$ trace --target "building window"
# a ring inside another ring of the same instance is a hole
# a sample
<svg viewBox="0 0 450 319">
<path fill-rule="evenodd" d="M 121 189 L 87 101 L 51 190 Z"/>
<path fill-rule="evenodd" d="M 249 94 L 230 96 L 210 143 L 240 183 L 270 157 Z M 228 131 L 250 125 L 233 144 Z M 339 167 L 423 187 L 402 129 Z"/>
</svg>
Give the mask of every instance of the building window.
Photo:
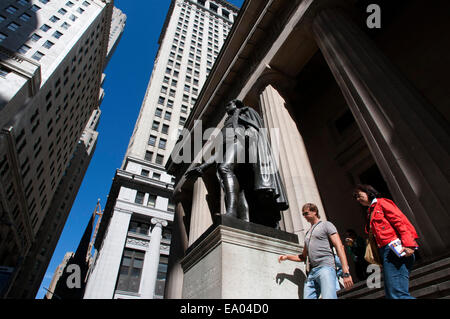
<svg viewBox="0 0 450 319">
<path fill-rule="evenodd" d="M 148 145 L 155 146 L 157 137 L 152 135 L 151 134 L 148 141 Z"/>
<path fill-rule="evenodd" d="M 5 9 L 6 11 L 7 12 L 11 14 L 13 14 L 18 10 L 17 8 L 13 6 L 10 6 Z"/>
<path fill-rule="evenodd" d="M 164 119 L 169 120 L 171 119 L 171 112 L 166 111 L 164 117 Z"/>
<path fill-rule="evenodd" d="M 44 55 L 44 54 L 38 51 L 34 53 L 32 57 L 34 59 L 38 61 L 42 60 L 41 59 Z"/>
<path fill-rule="evenodd" d="M 61 19 L 53 15 L 49 20 L 52 22 L 54 22 L 54 23 L 60 20 Z"/>
<path fill-rule="evenodd" d="M 36 42 L 41 39 L 41 36 L 37 35 L 39 34 L 33 33 L 31 37 L 30 36 L 30 40 L 33 42 Z"/>
<path fill-rule="evenodd" d="M 15 31 L 21 26 L 13 22 L 11 23 L 7 26 L 8 29 L 12 31 Z"/>
<path fill-rule="evenodd" d="M 46 32 L 50 29 L 52 28 L 46 24 L 45 24 L 41 26 L 40 29 L 41 30 L 45 32 Z"/>
<path fill-rule="evenodd" d="M 71 14 L 69 18 L 71 21 L 75 21 L 78 17 L 72 14 Z"/>
<path fill-rule="evenodd" d="M 67 30 L 71 25 L 66 22 L 64 22 L 61 26 L 62 28 Z"/>
<path fill-rule="evenodd" d="M 159 148 L 164 149 L 166 148 L 166 142 L 167 142 L 166 140 L 161 138 L 159 141 L 159 145 L 158 146 Z"/>
<path fill-rule="evenodd" d="M 62 15 L 65 15 L 67 12 L 68 11 L 63 8 L 62 8 L 58 10 L 58 13 Z"/>
<path fill-rule="evenodd" d="M 31 16 L 25 13 L 23 14 L 19 17 L 21 20 L 26 22 L 30 20 L 31 18 Z"/>
<path fill-rule="evenodd" d="M 153 173 L 153 179 L 160 180 L 161 176 L 161 174 L 159 173 Z M 162 157 L 162 155 L 158 154 L 158 156 Z"/>
<path fill-rule="evenodd" d="M 157 154 L 155 162 L 158 164 L 162 165 L 163 164 L 164 156 L 159 154 Z M 155 178 L 155 174 L 156 175 L 155 173 L 153 177 Z"/>
<path fill-rule="evenodd" d="M 150 171 L 143 169 L 141 171 L 141 175 L 147 177 L 149 176 Z"/>
<path fill-rule="evenodd" d="M 55 44 L 52 42 L 47 40 L 43 45 L 43 47 L 44 47 L 48 49 L 49 49 Z"/>
<path fill-rule="evenodd" d="M 2 78 L 6 77 L 6 75 L 10 73 L 9 70 L 5 69 L 4 67 L 0 66 L 0 77 L 4 77 Z"/>
<path fill-rule="evenodd" d="M 116 289 L 123 291 L 135 292 L 139 292 L 139 288 L 145 253 L 135 250 L 125 248 L 121 263 L 117 285 Z"/>
<path fill-rule="evenodd" d="M 137 221 L 131 221 L 129 227 L 128 232 L 130 232 L 139 234 L 148 235 L 150 227 L 150 224 L 148 223 Z"/>
<path fill-rule="evenodd" d="M 161 256 L 160 258 L 160 262 L 158 266 L 157 281 L 156 279 L 155 295 L 163 297 L 164 293 L 165 286 L 165 282 L 168 265 L 168 258 L 166 257 Z"/>
<path fill-rule="evenodd" d="M 62 32 L 56 31 L 53 33 L 53 38 L 54 36 L 57 40 L 58 39 L 64 34 L 60 33 Z"/>
<path fill-rule="evenodd" d="M 6 40 L 7 35 L 6 35 L 2 33 L 0 33 L 0 44 L 5 38 Z"/>
<path fill-rule="evenodd" d="M 26 54 L 30 49 L 30 47 L 26 45 L 22 45 L 18 50 L 18 52 L 22 54 Z"/>
<path fill-rule="evenodd" d="M 140 204 L 142 205 L 144 200 L 145 194 L 145 193 L 138 191 L 135 198 L 135 202 L 136 204 Z"/>
<path fill-rule="evenodd" d="M 169 125 L 165 124 L 163 124 L 161 132 L 164 134 L 168 134 L 169 129 Z"/>
<path fill-rule="evenodd" d="M 146 151 L 144 159 L 148 161 L 151 161 L 153 157 L 153 152 L 150 151 Z"/>
<path fill-rule="evenodd" d="M 147 205 L 149 207 L 154 208 L 156 205 L 156 200 L 157 196 L 155 195 L 149 194 Z"/>
<path fill-rule="evenodd" d="M 154 130 L 158 130 L 159 128 L 160 123 L 157 121 L 153 121 L 152 125 L 152 129 Z"/>
<path fill-rule="evenodd" d="M 170 212 L 175 212 L 175 205 L 176 207 L 175 203 L 171 200 L 169 200 L 168 206 L 167 210 Z"/>
</svg>

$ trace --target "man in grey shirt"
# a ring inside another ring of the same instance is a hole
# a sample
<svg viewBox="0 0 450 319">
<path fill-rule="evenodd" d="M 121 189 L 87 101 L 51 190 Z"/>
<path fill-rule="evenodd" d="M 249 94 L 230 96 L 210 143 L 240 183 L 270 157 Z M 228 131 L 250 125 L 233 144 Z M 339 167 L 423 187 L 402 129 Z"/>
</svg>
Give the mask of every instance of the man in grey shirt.
<svg viewBox="0 0 450 319">
<path fill-rule="evenodd" d="M 302 213 L 305 218 L 311 225 L 311 227 L 306 234 L 305 239 L 305 246 L 302 255 L 285 255 L 279 256 L 279 262 L 286 260 L 296 261 L 300 262 L 309 260 L 306 268 L 310 267 L 307 279 L 304 286 L 304 299 L 317 299 L 321 294 L 323 299 L 337 299 L 336 290 L 336 268 L 334 256 L 331 245 L 336 248 L 337 254 L 342 263 L 344 286 L 347 289 L 354 285 L 349 272 L 349 268 L 344 247 L 335 226 L 331 222 L 325 221 L 321 221 L 317 206 L 308 202 L 302 209 Z"/>
</svg>

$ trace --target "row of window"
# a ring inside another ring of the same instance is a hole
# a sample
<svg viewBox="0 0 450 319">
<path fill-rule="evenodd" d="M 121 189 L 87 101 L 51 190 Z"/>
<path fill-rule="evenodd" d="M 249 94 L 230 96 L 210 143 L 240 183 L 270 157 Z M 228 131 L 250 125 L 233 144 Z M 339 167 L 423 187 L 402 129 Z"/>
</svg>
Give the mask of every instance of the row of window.
<svg viewBox="0 0 450 319">
<path fill-rule="evenodd" d="M 154 153 L 155 152 L 149 151 L 147 150 L 145 153 L 144 159 L 151 162 L 153 161 Z M 156 154 L 155 163 L 161 165 L 162 165 L 164 160 L 164 156 L 161 154 Z M 155 172 L 153 175 L 153 178 L 155 178 Z"/>
<path fill-rule="evenodd" d="M 139 292 L 141 278 L 144 261 L 145 253 L 141 251 L 125 248 L 121 262 L 118 278 L 117 279 L 116 290 L 121 291 L 135 292 L 135 293 Z M 159 262 L 155 292 L 155 295 L 163 297 L 168 263 L 168 258 L 162 255 Z"/>
<path fill-rule="evenodd" d="M 210 2 L 209 3 L 209 7 L 206 6 L 206 0 L 197 0 L 197 3 L 201 6 L 217 14 L 219 14 L 219 6 L 214 3 Z M 183 3 L 182 6 L 182 12 L 188 12 L 192 9 L 191 8 L 197 11 L 201 11 L 202 13 L 200 14 L 204 15 L 202 8 L 201 10 L 197 9 L 197 10 L 190 5 Z M 222 16 L 230 20 L 232 13 L 222 7 L 220 11 Z"/>
<path fill-rule="evenodd" d="M 133 201 L 137 204 L 144 205 L 144 201 L 146 193 L 139 191 L 138 190 L 136 194 L 135 201 Z M 156 204 L 157 195 L 152 194 L 148 194 L 148 197 L 146 205 L 153 208 L 157 205 Z M 175 204 L 171 201 L 170 200 L 167 209 L 170 213 L 175 211 Z M 154 172 L 153 174 L 160 174 L 155 172 Z M 140 174 L 144 176 L 146 175 L 142 174 Z M 148 172 L 147 170 L 144 171 Z"/>
<path fill-rule="evenodd" d="M 94 47 L 94 39 L 95 30 L 91 34 L 85 41 L 85 51 L 81 46 L 79 50 L 79 60 L 75 55 L 72 60 L 72 69 L 67 66 L 63 73 L 63 78 L 59 78 L 55 81 L 54 90 L 49 89 L 42 104 L 45 108 L 44 116 L 39 114 L 40 109 L 38 107 L 30 118 L 30 126 L 33 135 L 45 117 L 48 119 L 44 133 L 46 132 L 48 136 L 53 136 L 54 128 L 59 126 L 60 128 L 53 137 L 62 142 L 57 144 L 59 148 L 56 153 L 55 145 L 52 141 L 48 147 L 48 162 L 51 163 L 48 169 L 50 177 L 46 180 L 46 184 L 51 178 L 51 189 L 55 190 L 56 182 L 64 172 L 66 163 L 68 163 L 74 143 L 77 139 L 83 129 L 86 122 L 90 115 L 92 105 L 95 101 L 92 97 L 96 98 L 95 89 L 95 83 L 98 79 L 95 71 L 88 72 L 96 62 L 98 58 L 98 47 L 88 55 L 89 50 Z M 41 141 L 41 136 L 38 136 L 33 147 L 33 158 L 38 158 L 40 152 L 42 148 Z M 25 160 L 21 169 L 24 180 L 30 168 Z M 30 180 L 25 190 L 29 199 L 32 190 L 32 182 Z M 20 138 L 18 138 L 19 152 L 23 149 Z M 33 202 L 30 203 L 30 211 L 33 212 L 35 206 Z M 67 92 L 62 100 L 59 97 L 62 91 Z M 57 123 L 64 117 L 64 122 L 61 126 Z M 78 67 L 80 67 L 78 76 L 78 80 L 75 76 Z M 84 56 L 86 62 L 81 70 L 81 67 Z M 45 191 L 39 187 L 39 195 Z M 44 179 L 41 184 L 45 189 Z M 69 89 L 69 79 L 72 84 Z M 88 45 L 90 39 L 92 45 Z M 78 92 L 78 98 L 74 95 Z M 97 28 L 97 37 L 99 33 Z"/>
<path fill-rule="evenodd" d="M 34 52 L 31 58 L 39 62 L 46 54 L 38 50 Z M 10 31 L 15 32 L 22 26 L 15 22 L 11 22 L 7 27 Z M 31 48 L 28 44 L 24 44 L 18 48 L 18 52 L 22 54 L 26 54 Z M 50 49 L 55 43 L 47 39 L 41 46 L 46 49 Z M 43 37 L 38 34 L 34 32 L 29 40 L 33 42 L 37 42 Z M 11 5 L 5 9 L 7 13 L 13 14 L 19 10 L 15 7 Z M 31 18 L 30 14 L 24 13 L 18 18 L 25 22 L 29 21 Z M 58 39 L 62 37 L 63 33 L 57 30 L 52 34 L 52 38 Z M 43 24 L 40 28 L 41 31 L 46 32 L 52 28 L 47 24 Z M 56 23 L 61 19 L 55 15 L 54 15 L 49 18 L 50 22 Z M 61 23 L 61 28 L 62 28 L 67 30 L 71 25 L 66 22 Z M 64 15 L 67 13 L 67 10 L 61 7 L 58 11 L 59 14 Z M 6 40 L 7 35 L 0 33 L 0 44 L 5 38 Z M 68 17 L 71 21 L 75 21 L 78 17 L 72 14 Z M 31 8 L 32 11 L 37 11 L 42 8 L 38 6 L 34 5 Z M 69 1 L 65 4 L 70 7 L 74 5 L 74 2 Z M 85 11 L 81 8 L 77 8 L 77 12 L 81 14 Z M 84 0 L 83 5 L 88 6 L 91 4 Z M 0 15 L 0 22 L 6 18 Z M 24 1 L 22 4 L 25 3 L 28 3 Z M 46 2 L 42 2 L 45 4 Z"/>
</svg>

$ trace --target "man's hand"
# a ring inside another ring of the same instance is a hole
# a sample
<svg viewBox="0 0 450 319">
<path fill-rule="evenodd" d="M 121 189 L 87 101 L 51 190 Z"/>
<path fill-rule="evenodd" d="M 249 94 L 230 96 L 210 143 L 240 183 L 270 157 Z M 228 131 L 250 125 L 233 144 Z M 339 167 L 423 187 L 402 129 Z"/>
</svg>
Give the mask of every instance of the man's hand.
<svg viewBox="0 0 450 319">
<path fill-rule="evenodd" d="M 280 255 L 282 256 L 279 256 L 278 261 L 280 264 L 280 262 L 288 259 L 289 258 L 285 255 Z"/>
<path fill-rule="evenodd" d="M 343 278 L 343 282 L 345 289 L 348 289 L 352 287 L 353 285 L 352 277 L 350 275 L 349 277 Z"/>
<path fill-rule="evenodd" d="M 404 253 L 406 254 L 402 257 L 408 257 L 414 254 L 414 249 L 412 248 L 407 247 L 403 247 L 402 251 L 400 253 L 406 252 Z"/>
<path fill-rule="evenodd" d="M 201 166 L 197 166 L 190 169 L 184 174 L 187 180 L 188 179 L 194 179 L 194 180 L 203 175 L 203 171 Z"/>
</svg>

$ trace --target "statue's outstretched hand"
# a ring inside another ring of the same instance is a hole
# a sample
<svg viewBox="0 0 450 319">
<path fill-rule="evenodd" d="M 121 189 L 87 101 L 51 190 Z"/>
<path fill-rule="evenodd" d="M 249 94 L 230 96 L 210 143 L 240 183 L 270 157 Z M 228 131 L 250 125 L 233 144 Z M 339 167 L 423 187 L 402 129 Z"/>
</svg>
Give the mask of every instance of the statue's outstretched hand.
<svg viewBox="0 0 450 319">
<path fill-rule="evenodd" d="M 201 176 L 202 176 L 203 172 L 202 167 L 200 166 L 196 166 L 198 167 L 194 167 L 188 170 L 187 171 L 184 175 L 185 175 L 186 179 L 196 179 Z"/>
</svg>

